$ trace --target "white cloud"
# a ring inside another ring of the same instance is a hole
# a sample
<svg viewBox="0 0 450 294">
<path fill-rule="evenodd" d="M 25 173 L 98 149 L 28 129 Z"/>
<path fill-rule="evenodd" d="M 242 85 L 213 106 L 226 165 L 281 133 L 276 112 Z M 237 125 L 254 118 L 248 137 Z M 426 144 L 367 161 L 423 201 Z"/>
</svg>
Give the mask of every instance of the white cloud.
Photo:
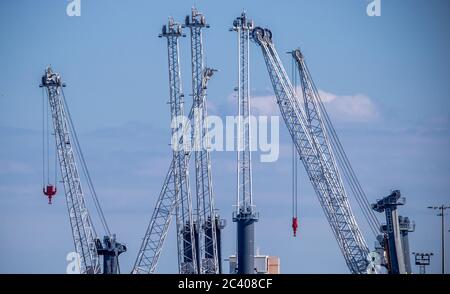
<svg viewBox="0 0 450 294">
<path fill-rule="evenodd" d="M 326 107 L 327 111 L 338 119 L 348 121 L 371 121 L 379 117 L 379 113 L 375 105 L 370 98 L 366 95 L 361 94 L 351 95 L 339 95 L 333 94 L 319 89 L 319 94 Z"/>
<path fill-rule="evenodd" d="M 251 101 L 252 113 L 259 115 L 273 115 L 278 114 L 278 105 L 277 105 L 275 96 L 271 95 L 267 95 L 269 96 L 259 96 L 251 97 Z"/>
<path fill-rule="evenodd" d="M 323 90 L 319 90 L 319 94 L 329 114 L 333 116 L 334 119 L 345 121 L 351 121 L 366 122 L 376 120 L 379 116 L 379 112 L 376 106 L 368 96 L 363 94 L 347 95 L 337 95 Z M 277 115 L 279 112 L 277 103 L 274 95 L 257 95 L 251 97 L 251 113 L 257 115 Z M 236 103 L 236 99 L 235 95 L 231 95 L 227 98 L 229 102 L 234 104 Z M 301 93 L 301 89 L 299 88 L 296 93 Z M 300 99 L 301 102 L 304 99 Z"/>
<path fill-rule="evenodd" d="M 254 96 L 251 96 L 250 104 L 251 106 L 251 115 L 274 115 L 278 114 L 278 107 L 276 101 L 276 97 L 273 95 L 258 95 Z M 235 94 L 228 95 L 228 102 L 236 106 L 237 107 L 236 102 L 237 104 L 237 99 Z"/>
</svg>

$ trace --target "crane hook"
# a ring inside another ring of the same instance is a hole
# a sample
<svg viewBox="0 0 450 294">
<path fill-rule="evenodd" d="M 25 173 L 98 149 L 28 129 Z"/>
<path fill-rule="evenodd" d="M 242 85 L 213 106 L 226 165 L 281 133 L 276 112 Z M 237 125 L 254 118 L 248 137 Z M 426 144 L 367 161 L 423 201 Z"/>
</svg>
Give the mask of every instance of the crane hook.
<svg viewBox="0 0 450 294">
<path fill-rule="evenodd" d="M 293 217 L 292 222 L 293 236 L 296 237 L 296 235 L 298 227 L 298 219 L 297 217 Z"/>
<path fill-rule="evenodd" d="M 56 195 L 57 190 L 56 186 L 51 185 L 47 185 L 47 186 L 43 188 L 43 194 L 47 196 L 49 201 L 49 202 L 47 203 L 51 205 L 52 203 L 51 201 L 53 196 Z"/>
</svg>

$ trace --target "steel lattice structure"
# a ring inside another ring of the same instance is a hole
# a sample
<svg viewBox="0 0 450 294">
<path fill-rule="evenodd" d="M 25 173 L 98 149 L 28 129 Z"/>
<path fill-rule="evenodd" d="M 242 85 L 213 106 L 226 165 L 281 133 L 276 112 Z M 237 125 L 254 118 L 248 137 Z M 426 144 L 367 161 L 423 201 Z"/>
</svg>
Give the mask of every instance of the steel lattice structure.
<svg viewBox="0 0 450 294">
<path fill-rule="evenodd" d="M 214 200 L 212 181 L 210 152 L 205 145 L 209 142 L 207 135 L 207 119 L 206 88 L 206 83 L 213 73 L 212 69 L 205 69 L 203 52 L 202 29 L 210 26 L 206 24 L 205 17 L 193 7 L 191 17 L 186 17 L 185 25 L 190 28 L 192 72 L 193 107 L 194 111 L 193 122 L 193 141 L 195 157 L 196 189 L 197 218 L 196 222 L 198 233 L 198 243 L 199 273 L 206 274 L 219 273 L 218 247 L 217 242 Z"/>
<path fill-rule="evenodd" d="M 67 112 L 62 89 L 63 85 L 59 74 L 54 73 L 50 67 L 48 67 L 45 74 L 42 79 L 42 86 L 46 88 L 55 132 L 56 143 L 56 147 L 61 170 L 62 181 L 64 186 L 66 201 L 75 249 L 80 258 L 80 273 L 87 274 L 96 274 L 101 273 L 100 262 L 96 246 L 97 237 L 86 203 L 74 154 L 71 125 Z"/>
<path fill-rule="evenodd" d="M 185 177 L 180 181 L 176 181 L 175 174 L 175 161 L 173 158 L 171 163 L 158 198 L 155 208 L 153 212 L 134 265 L 132 272 L 136 274 L 153 273 L 155 272 L 159 259 L 169 228 L 175 209 L 181 204 L 177 199 L 178 192 L 177 185 L 185 185 Z M 198 109 L 195 112 L 203 113 L 206 101 L 206 92 L 207 84 L 213 73 L 213 70 L 205 68 L 202 73 L 201 86 L 199 94 L 200 99 L 198 105 L 193 105 L 189 113 L 189 121 L 194 120 L 194 108 Z M 184 152 L 184 162 L 188 163 L 192 154 L 191 150 L 188 147 Z M 190 126 L 185 126 L 186 128 L 182 130 L 182 134 L 189 134 L 190 130 Z M 174 71 L 178 73 L 178 82 L 179 80 L 179 58 L 175 58 L 178 69 Z M 184 173 L 187 172 L 188 164 L 184 164 L 180 172 Z M 180 138 L 179 145 L 183 145 L 183 138 Z M 208 260 L 204 262 L 211 264 L 213 261 Z M 167 28 L 162 31 L 167 33 Z M 171 64 L 171 58 L 169 58 L 169 64 Z M 208 213 L 208 210 L 204 209 L 205 213 Z M 181 36 L 181 27 L 180 33 L 177 38 Z M 180 266 L 180 273 L 183 273 Z M 219 256 L 216 254 L 215 260 Z M 215 262 L 214 267 L 218 266 Z M 174 47 L 178 50 L 178 46 Z M 213 205 L 213 201 L 209 202 Z M 209 163 L 209 169 L 211 168 Z"/>
<path fill-rule="evenodd" d="M 369 251 L 351 210 L 348 199 L 326 132 L 317 103 L 317 93 L 313 90 L 311 77 L 304 67 L 303 59 L 300 60 L 299 66 L 305 110 L 302 106 L 299 97 L 297 97 L 272 41 L 272 35 L 269 30 L 258 27 L 253 30 L 253 39 L 261 48 L 282 116 L 313 186 L 342 253 L 349 268 L 352 273 L 365 273 L 368 265 L 367 258 Z"/>
<path fill-rule="evenodd" d="M 189 180 L 188 158 L 186 156 L 186 137 L 184 133 L 184 126 L 183 122 L 184 114 L 184 95 L 182 92 L 182 87 L 180 67 L 179 38 L 183 36 L 181 25 L 170 19 L 168 25 L 163 27 L 163 31 L 161 36 L 167 38 L 169 74 L 169 89 L 170 97 L 169 101 L 171 113 L 172 141 L 173 161 L 174 186 L 176 198 L 176 217 L 178 258 L 179 270 L 180 273 L 189 274 L 197 273 L 196 240 Z"/>
<path fill-rule="evenodd" d="M 241 209 L 247 211 L 247 209 L 253 210 L 252 187 L 252 181 L 251 158 L 250 146 L 251 126 L 249 119 L 250 113 L 250 91 L 249 52 L 250 32 L 252 28 L 252 24 L 247 22 L 244 12 L 234 23 L 234 30 L 237 32 L 239 53 L 238 61 L 238 85 L 237 89 L 238 99 L 238 141 L 237 145 L 238 150 L 237 155 L 238 168 L 237 184 L 238 182 L 237 200 L 238 210 Z"/>
<path fill-rule="evenodd" d="M 250 94 L 250 72 L 249 59 L 250 33 L 253 28 L 253 22 L 247 19 L 245 12 L 239 17 L 234 20 L 232 30 L 237 32 L 238 58 L 238 84 L 237 88 L 238 108 L 237 147 L 237 204 L 236 211 L 233 212 L 233 221 L 237 223 L 237 273 L 242 274 L 254 274 L 254 224 L 258 219 L 258 215 L 255 211 L 252 195 L 252 184 L 251 147 Z"/>
<path fill-rule="evenodd" d="M 174 161 L 172 161 L 165 179 L 149 224 L 139 250 L 137 258 L 133 267 L 133 273 L 135 274 L 154 273 L 161 253 L 162 249 L 172 218 L 176 204 L 176 196 L 174 174 Z"/>
</svg>

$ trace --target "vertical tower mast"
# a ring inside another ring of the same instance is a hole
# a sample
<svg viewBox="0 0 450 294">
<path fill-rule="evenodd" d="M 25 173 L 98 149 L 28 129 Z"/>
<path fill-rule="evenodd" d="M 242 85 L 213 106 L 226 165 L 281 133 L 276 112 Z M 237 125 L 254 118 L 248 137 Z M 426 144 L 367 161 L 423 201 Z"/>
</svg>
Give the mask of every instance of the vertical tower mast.
<svg viewBox="0 0 450 294">
<path fill-rule="evenodd" d="M 250 141 L 251 135 L 250 115 L 249 60 L 249 50 L 250 32 L 253 28 L 253 21 L 248 21 L 244 11 L 240 16 L 234 20 L 232 30 L 237 32 L 238 54 L 238 84 L 237 88 L 238 100 L 238 139 L 237 146 L 238 150 L 237 155 L 237 209 L 233 214 L 233 221 L 237 223 L 237 272 L 240 274 L 254 274 L 254 222 L 258 221 L 258 216 L 254 209 L 252 194 L 252 182 Z"/>
<path fill-rule="evenodd" d="M 185 25 L 190 28 L 191 44 L 192 78 L 193 104 L 194 113 L 193 120 L 193 132 L 195 156 L 197 211 L 198 247 L 197 255 L 198 261 L 199 273 L 204 274 L 219 273 L 218 247 L 217 242 L 214 197 L 212 187 L 211 165 L 210 154 L 205 145 L 208 141 L 206 137 L 207 129 L 207 121 L 206 86 L 207 80 L 213 75 L 213 70 L 205 68 L 204 64 L 202 34 L 202 29 L 210 27 L 206 22 L 204 15 L 193 7 L 191 17 L 186 16 Z"/>
<path fill-rule="evenodd" d="M 179 50 L 179 37 L 183 36 L 181 25 L 175 22 L 170 18 L 167 26 L 163 26 L 161 37 L 167 38 L 168 52 L 170 100 L 169 101 L 171 111 L 172 127 L 173 170 L 175 191 L 177 204 L 176 207 L 177 231 L 179 272 L 185 274 L 192 274 L 197 273 L 197 264 L 192 205 L 189 182 L 188 159 L 187 153 L 185 149 L 186 134 L 182 120 L 184 117 L 184 105 L 181 80 Z"/>
</svg>

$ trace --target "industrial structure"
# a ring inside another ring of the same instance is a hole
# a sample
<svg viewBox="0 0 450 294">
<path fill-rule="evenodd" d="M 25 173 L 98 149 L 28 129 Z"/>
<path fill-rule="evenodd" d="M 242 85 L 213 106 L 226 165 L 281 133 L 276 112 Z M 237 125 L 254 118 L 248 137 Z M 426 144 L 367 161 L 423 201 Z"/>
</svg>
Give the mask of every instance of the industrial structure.
<svg viewBox="0 0 450 294">
<path fill-rule="evenodd" d="M 381 248 L 383 248 L 386 256 L 384 264 L 390 274 L 402 274 L 411 273 L 411 269 L 409 253 L 409 247 L 408 232 L 413 232 L 415 228 L 415 225 L 409 221 L 409 218 L 400 216 L 397 213 L 397 206 L 405 204 L 405 198 L 402 198 L 399 190 L 394 190 L 391 194 L 379 200 L 374 204 L 372 204 L 372 209 L 380 213 L 385 212 L 386 220 L 386 224 L 380 227 L 380 232 L 383 233 L 379 237 Z"/>
<path fill-rule="evenodd" d="M 232 30 L 237 32 L 238 62 L 238 75 L 237 96 L 238 100 L 237 147 L 237 198 L 236 211 L 233 212 L 233 220 L 237 225 L 237 269 L 234 271 L 239 274 L 251 274 L 255 273 L 254 258 L 254 223 L 258 221 L 258 214 L 253 203 L 252 190 L 252 169 L 250 144 L 251 140 L 251 125 L 249 120 L 250 114 L 250 72 L 249 59 L 250 33 L 253 29 L 253 22 L 247 19 L 244 12 L 241 16 L 235 19 Z"/>
<path fill-rule="evenodd" d="M 212 274 L 221 272 L 221 266 L 220 231 L 225 224 L 216 213 L 212 186 L 211 165 L 211 160 L 208 148 L 200 142 L 207 142 L 205 126 L 207 117 L 206 92 L 208 82 L 215 70 L 204 66 L 202 34 L 202 29 L 209 27 L 206 23 L 206 19 L 200 12 L 193 8 L 190 16 L 185 18 L 185 26 L 190 28 L 191 40 L 192 80 L 193 103 L 189 116 L 193 129 L 177 120 L 184 114 L 184 96 L 181 85 L 179 38 L 184 36 L 182 32 L 183 26 L 170 18 L 168 25 L 163 26 L 161 37 L 167 38 L 168 52 L 170 101 L 172 121 L 172 134 L 182 134 L 172 141 L 173 158 L 155 209 L 152 216 L 133 269 L 133 273 L 154 273 L 169 227 L 174 209 L 177 217 L 177 233 L 178 245 L 179 273 L 188 274 Z M 189 183 L 189 160 L 192 153 L 191 147 L 185 143 L 192 136 L 194 144 L 197 213 L 194 219 Z"/>
<path fill-rule="evenodd" d="M 343 177 L 358 203 L 373 234 L 376 235 L 380 224 L 376 217 L 349 161 L 319 95 L 300 49 L 293 50 L 291 54 L 297 67 L 301 88 L 302 104 L 285 70 L 273 43 L 272 32 L 268 29 L 253 26 L 253 22 L 246 20 L 246 16 L 244 12 L 234 23 L 234 27 L 238 26 L 241 19 L 251 32 L 252 40 L 260 46 L 280 111 L 297 151 L 299 157 L 303 163 L 305 168 L 346 262 L 351 272 L 362 274 L 368 271 L 370 261 L 369 250 L 351 209 L 344 184 Z M 239 78 L 241 82 L 241 62 L 244 62 L 245 73 L 244 82 L 248 84 L 249 70 L 245 67 L 248 63 L 248 55 L 244 50 L 240 50 L 238 66 L 239 70 Z M 403 222 L 403 245 L 400 249 L 409 253 L 409 248 L 407 244 L 407 233 L 413 230 L 409 226 L 409 219 L 405 218 Z M 401 263 L 405 273 L 410 271 L 409 261 L 402 259 Z M 298 225 L 294 207 L 293 225 L 294 235 Z M 238 226 L 238 274 L 240 265 L 239 228 Z M 252 229 L 250 236 L 254 234 Z M 240 39 L 245 40 L 245 36 Z"/>
<path fill-rule="evenodd" d="M 329 138 L 330 135 L 336 138 L 335 134 L 326 132 L 334 130 L 325 128 L 326 121 L 322 119 L 324 107 L 321 110 L 320 98 L 316 89 L 305 66 L 303 57 L 299 49 L 293 52 L 300 73 L 304 107 L 302 107 L 300 100 L 295 93 L 291 82 L 281 62 L 273 43 L 271 30 L 255 27 L 252 33 L 253 40 L 261 47 L 263 55 L 281 113 L 289 132 L 311 181 L 343 255 L 352 273 L 365 273 L 368 265 L 367 258 L 369 251 L 351 210 Z M 340 153 L 345 158 L 345 153 Z"/>
<path fill-rule="evenodd" d="M 254 274 L 281 274 L 280 265 L 280 258 L 276 256 L 272 256 L 261 254 L 258 249 L 254 255 Z M 238 268 L 237 264 L 237 260 L 235 255 L 231 255 L 228 259 L 229 263 L 229 274 L 236 274 L 236 269 Z"/>
<path fill-rule="evenodd" d="M 79 263 L 80 273 L 89 274 L 114 274 L 119 272 L 118 256 L 126 250 L 126 246 L 117 242 L 115 234 L 111 234 L 96 194 L 79 142 L 70 114 L 64 94 L 63 87 L 65 87 L 59 74 L 53 72 L 52 68 L 48 67 L 43 75 L 40 87 L 45 88 L 51 113 L 53 127 L 56 145 L 56 151 L 61 173 L 61 177 L 64 188 L 66 201 L 75 249 L 79 257 Z M 77 166 L 77 161 L 81 163 L 82 171 L 85 177 L 101 222 L 106 233 L 103 240 L 103 244 L 97 236 L 90 214 L 86 205 L 85 194 L 81 184 L 81 175 Z M 56 186 L 48 184 L 44 187 L 44 193 L 49 199 L 49 204 L 57 190 Z M 100 265 L 100 256 L 103 256 L 103 271 Z M 44 121 L 48 118 L 43 111 Z M 43 97 L 43 106 L 45 106 L 45 97 Z M 44 132 L 44 136 L 50 136 Z"/>
<path fill-rule="evenodd" d="M 197 214 L 196 225 L 197 239 L 199 243 L 197 249 L 199 274 L 212 274 L 220 272 L 220 264 L 218 234 L 219 217 L 215 215 L 215 209 L 213 189 L 212 184 L 211 161 L 209 147 L 203 145 L 209 143 L 207 131 L 207 116 L 206 93 L 207 83 L 213 74 L 215 70 L 205 67 L 203 52 L 202 29 L 209 27 L 203 14 L 194 8 L 193 8 L 190 16 L 186 16 L 184 25 L 190 29 L 191 47 L 192 77 L 192 90 L 194 113 L 192 136 L 194 141 L 196 188 L 196 194 Z"/>
<path fill-rule="evenodd" d="M 296 161 L 301 160 L 345 261 L 352 274 L 381 273 L 372 266 L 375 259 L 391 274 L 411 273 L 408 234 L 414 230 L 414 224 L 408 218 L 397 215 L 397 206 L 405 204 L 398 190 L 371 205 L 351 165 L 323 103 L 300 48 L 290 52 L 296 73 L 292 83 L 275 48 L 272 33 L 269 29 L 255 26 L 244 12 L 234 20 L 231 30 L 237 33 L 237 103 L 238 107 L 236 177 L 236 208 L 231 217 L 236 224 L 237 240 L 236 253 L 230 257 L 230 272 L 240 274 L 250 274 L 270 272 L 269 268 L 279 273 L 279 258 L 255 254 L 255 224 L 259 219 L 252 193 L 251 131 L 250 116 L 251 106 L 250 83 L 250 41 L 260 47 L 280 111 L 293 143 L 293 209 L 292 228 L 295 236 L 298 228 L 297 207 L 297 172 Z M 226 225 L 217 212 L 213 187 L 211 158 L 208 143 L 207 86 L 215 70 L 205 66 L 202 31 L 209 27 L 203 14 L 194 8 L 181 25 L 171 17 L 159 36 L 167 41 L 172 159 L 132 270 L 133 274 L 150 274 L 155 272 L 173 216 L 176 221 L 178 268 L 179 274 L 222 274 L 221 231 Z M 111 234 L 93 186 L 66 103 L 60 76 L 48 68 L 42 79 L 42 85 L 46 90 L 53 120 L 57 151 L 76 252 L 80 254 L 82 273 L 101 273 L 99 256 L 103 256 L 103 273 L 118 273 L 118 256 L 126 251 L 126 247 L 116 241 L 115 235 Z M 180 64 L 180 39 L 186 36 L 183 31 L 187 27 L 190 33 L 192 76 L 192 106 L 188 114 L 188 124 L 183 120 L 185 113 L 185 96 L 183 92 Z M 103 245 L 98 238 L 86 205 L 76 161 L 80 163 L 96 208 L 106 233 Z M 373 252 L 369 249 L 351 208 L 348 194 L 352 195 L 357 202 L 372 233 L 379 243 Z M 43 190 L 50 203 L 57 192 L 56 181 L 53 186 L 48 175 Z M 191 195 L 190 170 L 190 157 L 194 154 L 195 178 L 195 194 Z M 375 212 L 385 212 L 386 224 L 381 225 Z M 297 75 L 301 91 L 296 92 Z M 48 157 L 43 169 L 50 168 Z"/>
</svg>

